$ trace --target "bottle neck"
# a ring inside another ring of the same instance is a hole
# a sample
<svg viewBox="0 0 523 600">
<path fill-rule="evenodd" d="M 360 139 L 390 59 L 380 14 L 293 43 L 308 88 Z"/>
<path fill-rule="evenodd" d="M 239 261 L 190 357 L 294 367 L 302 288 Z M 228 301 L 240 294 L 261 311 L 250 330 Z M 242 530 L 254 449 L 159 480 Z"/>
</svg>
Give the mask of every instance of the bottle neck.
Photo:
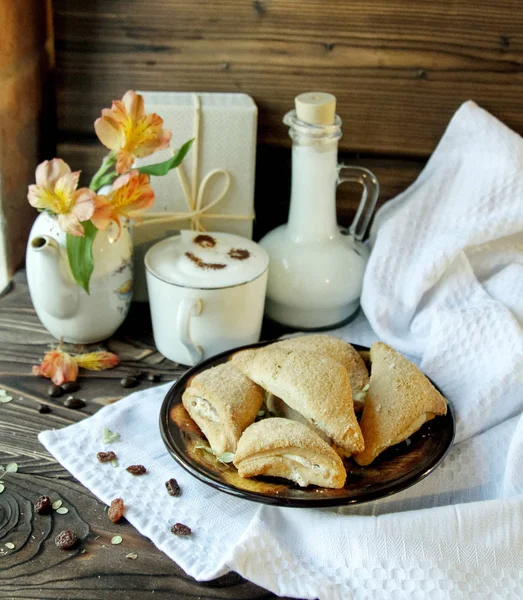
<svg viewBox="0 0 523 600">
<path fill-rule="evenodd" d="M 318 240 L 335 237 L 339 232 L 336 217 L 337 153 L 338 140 L 333 138 L 306 144 L 299 143 L 295 140 L 292 150 L 292 174 L 291 197 L 289 216 L 287 227 L 289 234 L 294 241 Z"/>
</svg>

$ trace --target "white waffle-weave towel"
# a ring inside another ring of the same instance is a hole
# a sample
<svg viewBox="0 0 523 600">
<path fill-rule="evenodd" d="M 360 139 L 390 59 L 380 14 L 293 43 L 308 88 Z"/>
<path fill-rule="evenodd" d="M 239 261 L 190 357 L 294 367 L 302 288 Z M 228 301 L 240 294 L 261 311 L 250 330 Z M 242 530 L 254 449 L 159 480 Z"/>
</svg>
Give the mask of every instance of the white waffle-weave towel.
<svg viewBox="0 0 523 600">
<path fill-rule="evenodd" d="M 41 433 L 40 440 L 61 464 L 106 503 L 121 496 L 128 507 L 126 518 L 193 577 L 205 581 L 232 570 L 280 595 L 323 600 L 376 599 L 519 599 L 523 596 L 523 430 L 522 331 L 518 318 L 523 318 L 522 270 L 523 248 L 517 231 L 523 230 L 523 188 L 520 181 L 523 140 L 471 102 L 459 109 L 428 165 L 415 184 L 378 214 L 372 237 L 374 245 L 364 285 L 363 307 L 378 335 L 374 334 L 363 316 L 334 334 L 365 346 L 379 337 L 414 357 L 447 394 L 457 411 L 459 440 L 444 462 L 430 477 L 392 497 L 358 507 L 316 510 L 269 507 L 227 496 L 192 478 L 169 457 L 159 436 L 159 410 L 168 386 L 139 392 L 68 428 Z M 115 446 L 122 467 L 101 466 L 96 460 L 104 425 L 122 434 Z M 180 499 L 167 496 L 163 482 L 175 476 L 184 490 Z M 193 536 L 181 539 L 170 534 L 170 526 L 180 520 L 194 530 Z M 150 472 L 141 478 L 131 477 L 122 465 L 144 463 Z"/>
</svg>

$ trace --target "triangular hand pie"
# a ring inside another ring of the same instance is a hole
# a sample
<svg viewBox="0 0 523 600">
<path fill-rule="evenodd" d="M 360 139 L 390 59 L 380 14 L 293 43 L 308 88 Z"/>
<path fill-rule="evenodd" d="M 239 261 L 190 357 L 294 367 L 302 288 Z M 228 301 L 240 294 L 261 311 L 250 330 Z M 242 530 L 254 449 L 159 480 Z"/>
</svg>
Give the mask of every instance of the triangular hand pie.
<svg viewBox="0 0 523 600">
<path fill-rule="evenodd" d="M 372 344 L 370 353 L 371 359 L 371 369 L 370 386 L 366 396 L 363 413 L 360 424 L 365 442 L 365 450 L 353 456 L 357 463 L 363 466 L 368 465 L 382 452 L 387 448 L 405 440 L 416 431 L 427 421 L 438 415 L 446 415 L 447 407 L 446 401 L 425 376 L 416 366 L 400 354 L 382 342 Z"/>
<path fill-rule="evenodd" d="M 183 405 L 205 435 L 211 447 L 218 455 L 224 452 L 235 452 L 237 443 L 244 429 L 254 422 L 263 401 L 263 392 L 260 387 L 239 371 L 230 361 L 216 367 L 203 371 L 194 377 L 182 395 Z"/>
<path fill-rule="evenodd" d="M 314 433 L 309 427 L 291 420 L 280 418 L 267 418 L 248 427 L 240 438 L 234 460 L 240 476 L 246 478 L 262 475 L 286 478 L 305 488 L 309 484 L 331 488 L 342 488 L 345 482 L 346 472 L 341 459 L 331 447 Z"/>
<path fill-rule="evenodd" d="M 300 413 L 321 430 L 348 456 L 364 448 L 363 438 L 354 411 L 349 379 L 346 369 L 333 359 L 309 352 L 267 346 L 257 350 L 244 350 L 234 355 L 231 360 L 238 369 L 269 392 L 280 398 L 289 406 Z"/>
<path fill-rule="evenodd" d="M 348 343 L 335 337 L 323 334 L 312 334 L 286 339 L 271 345 L 272 348 L 282 348 L 313 352 L 334 359 L 346 368 L 349 377 L 353 399 L 360 402 L 363 398 L 364 390 L 369 382 L 369 375 L 365 363 L 357 350 Z"/>
</svg>

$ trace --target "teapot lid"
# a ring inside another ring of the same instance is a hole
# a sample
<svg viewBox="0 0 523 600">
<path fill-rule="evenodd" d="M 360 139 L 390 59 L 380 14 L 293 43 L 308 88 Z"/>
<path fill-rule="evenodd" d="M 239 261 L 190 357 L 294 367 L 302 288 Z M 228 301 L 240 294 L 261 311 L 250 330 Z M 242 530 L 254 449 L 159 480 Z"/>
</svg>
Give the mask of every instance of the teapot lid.
<svg viewBox="0 0 523 600">
<path fill-rule="evenodd" d="M 182 230 L 178 235 L 162 240 L 149 249 L 145 257 L 145 265 L 150 274 L 170 284 L 200 289 L 211 289 L 231 287 L 246 283 L 259 277 L 268 267 L 269 257 L 263 248 L 251 240 L 236 235 L 220 232 L 202 232 Z"/>
</svg>

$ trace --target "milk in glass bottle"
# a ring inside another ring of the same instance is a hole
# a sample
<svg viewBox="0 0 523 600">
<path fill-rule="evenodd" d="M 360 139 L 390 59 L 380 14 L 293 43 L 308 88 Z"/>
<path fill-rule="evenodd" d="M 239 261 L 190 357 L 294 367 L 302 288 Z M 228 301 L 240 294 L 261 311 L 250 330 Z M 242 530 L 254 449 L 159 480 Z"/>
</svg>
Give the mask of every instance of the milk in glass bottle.
<svg viewBox="0 0 523 600">
<path fill-rule="evenodd" d="M 288 222 L 267 234 L 260 242 L 270 256 L 266 309 L 267 316 L 280 323 L 295 328 L 311 330 L 333 327 L 348 321 L 358 310 L 365 267 L 368 259 L 368 250 L 361 242 L 368 226 L 379 194 L 379 186 L 375 175 L 365 168 L 339 165 L 337 161 L 338 141 L 341 137 L 341 118 L 335 114 L 336 98 L 329 93 L 309 92 L 295 97 L 296 109 L 287 113 L 283 121 L 289 128 L 289 134 L 293 142 L 292 153 L 292 180 L 290 208 Z M 354 221 L 347 230 L 341 230 L 336 221 L 336 187 L 346 181 L 361 183 L 363 193 Z"/>
</svg>

